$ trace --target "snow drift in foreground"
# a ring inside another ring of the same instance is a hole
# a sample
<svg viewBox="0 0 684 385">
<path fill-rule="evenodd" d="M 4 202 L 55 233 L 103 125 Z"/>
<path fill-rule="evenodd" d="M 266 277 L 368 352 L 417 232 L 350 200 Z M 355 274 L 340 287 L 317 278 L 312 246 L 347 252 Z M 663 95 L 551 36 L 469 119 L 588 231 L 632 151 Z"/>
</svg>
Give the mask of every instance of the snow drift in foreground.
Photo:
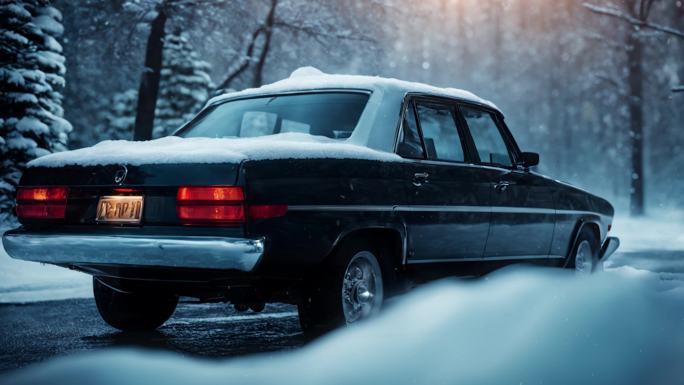
<svg viewBox="0 0 684 385">
<path fill-rule="evenodd" d="M 166 384 L 427 384 L 650 384 L 675 384 L 684 379 L 684 332 L 682 326 L 684 311 L 681 294 L 661 290 L 656 281 L 607 273 L 589 278 L 579 278 L 565 271 L 506 269 L 485 279 L 469 282 L 442 281 L 418 290 L 396 303 L 375 321 L 336 333 L 294 352 L 271 354 L 225 361 L 189 359 L 176 354 L 131 350 L 120 350 L 82 354 L 24 369 L 0 380 L 4 384 Z"/>
<path fill-rule="evenodd" d="M 373 150 L 366 147 L 346 143 L 324 137 L 298 133 L 284 133 L 254 138 L 184 138 L 171 136 L 149 141 L 103 141 L 91 147 L 46 155 L 29 162 L 28 167 L 57 167 L 72 165 L 92 166 L 96 165 L 119 164 L 137 165 L 148 164 L 207 163 L 237 163 L 247 159 L 258 160 L 283 158 L 288 159 L 332 158 L 347 159 L 364 159 L 386 161 L 399 161 L 403 159 L 394 154 Z"/>
</svg>

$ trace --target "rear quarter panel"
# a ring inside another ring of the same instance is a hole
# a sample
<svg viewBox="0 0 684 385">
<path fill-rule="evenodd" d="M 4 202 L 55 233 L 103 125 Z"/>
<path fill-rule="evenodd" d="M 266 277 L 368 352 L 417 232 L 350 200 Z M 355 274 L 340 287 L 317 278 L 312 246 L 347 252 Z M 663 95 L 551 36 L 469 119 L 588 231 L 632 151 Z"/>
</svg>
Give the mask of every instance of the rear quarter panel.
<svg viewBox="0 0 684 385">
<path fill-rule="evenodd" d="M 404 236 L 405 227 L 392 208 L 405 200 L 407 177 L 400 163 L 380 161 L 341 159 L 289 159 L 283 160 L 248 161 L 243 164 L 243 174 L 248 204 L 288 204 L 289 210 L 285 217 L 253 221 L 246 228 L 247 236 L 264 236 L 268 239 L 266 253 L 260 271 L 266 273 L 279 273 L 316 267 L 328 256 L 338 241 L 347 234 L 357 230 L 375 228 L 392 229 Z"/>
<path fill-rule="evenodd" d="M 598 228 L 600 242 L 603 242 L 607 236 L 609 227 L 613 223 L 614 209 L 608 201 L 576 187 L 557 181 L 553 182 L 555 193 L 557 217 L 551 253 L 555 255 L 564 256 L 568 255 L 573 244 L 576 236 L 583 226 L 590 224 Z"/>
</svg>

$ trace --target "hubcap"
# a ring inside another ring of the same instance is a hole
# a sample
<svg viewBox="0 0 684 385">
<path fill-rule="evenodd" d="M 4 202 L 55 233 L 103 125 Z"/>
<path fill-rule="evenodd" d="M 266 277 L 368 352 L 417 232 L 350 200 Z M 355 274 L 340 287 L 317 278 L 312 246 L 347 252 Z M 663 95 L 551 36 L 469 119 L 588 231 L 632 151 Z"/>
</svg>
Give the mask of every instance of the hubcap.
<svg viewBox="0 0 684 385">
<path fill-rule="evenodd" d="M 592 251 L 591 246 L 589 242 L 585 240 L 580 243 L 577 249 L 575 260 L 575 268 L 576 272 L 584 274 L 590 274 L 593 270 L 594 266 L 594 260 Z"/>
<path fill-rule="evenodd" d="M 346 323 L 350 324 L 370 316 L 378 312 L 383 299 L 383 291 L 382 276 L 378 263 L 372 253 L 365 251 L 358 253 L 352 258 L 347 267 L 344 275 L 342 289 L 342 304 Z"/>
</svg>

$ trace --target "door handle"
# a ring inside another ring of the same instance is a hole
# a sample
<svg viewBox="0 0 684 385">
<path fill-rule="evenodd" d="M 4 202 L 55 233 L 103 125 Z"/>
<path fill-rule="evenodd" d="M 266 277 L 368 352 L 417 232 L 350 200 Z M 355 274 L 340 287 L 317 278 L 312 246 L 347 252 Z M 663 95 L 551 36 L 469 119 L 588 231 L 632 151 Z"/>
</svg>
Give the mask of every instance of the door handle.
<svg viewBox="0 0 684 385">
<path fill-rule="evenodd" d="M 417 187 L 419 187 L 426 183 L 428 183 L 429 173 L 423 172 L 419 173 L 415 173 L 413 179 L 413 185 Z"/>
<path fill-rule="evenodd" d="M 513 182 L 505 181 L 499 181 L 499 182 L 493 185 L 494 189 L 495 189 L 500 192 L 503 192 L 507 190 L 510 185 L 514 184 Z"/>
</svg>

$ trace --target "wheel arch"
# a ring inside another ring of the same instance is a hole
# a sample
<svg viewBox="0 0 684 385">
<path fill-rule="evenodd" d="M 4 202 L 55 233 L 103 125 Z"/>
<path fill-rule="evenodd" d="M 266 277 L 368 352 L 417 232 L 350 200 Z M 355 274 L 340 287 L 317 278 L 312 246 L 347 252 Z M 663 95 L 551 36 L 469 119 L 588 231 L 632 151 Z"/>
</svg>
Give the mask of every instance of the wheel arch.
<svg viewBox="0 0 684 385">
<path fill-rule="evenodd" d="M 600 228 L 600 224 L 598 221 L 591 218 L 580 218 L 576 224 L 573 232 L 572 241 L 569 245 L 566 252 L 564 267 L 566 267 L 569 265 L 572 255 L 573 251 L 577 245 L 580 235 L 584 229 L 587 229 L 593 233 L 596 237 L 599 243 L 599 247 L 600 249 L 601 235 Z"/>
<path fill-rule="evenodd" d="M 331 257 L 338 248 L 350 242 L 360 239 L 368 243 L 377 250 L 387 251 L 387 255 L 381 255 L 380 258 L 388 258 L 385 262 L 389 263 L 391 268 L 397 269 L 403 266 L 406 249 L 406 234 L 405 229 L 393 226 L 368 226 L 361 228 L 353 229 L 340 234 L 333 244 L 327 258 Z"/>
</svg>

